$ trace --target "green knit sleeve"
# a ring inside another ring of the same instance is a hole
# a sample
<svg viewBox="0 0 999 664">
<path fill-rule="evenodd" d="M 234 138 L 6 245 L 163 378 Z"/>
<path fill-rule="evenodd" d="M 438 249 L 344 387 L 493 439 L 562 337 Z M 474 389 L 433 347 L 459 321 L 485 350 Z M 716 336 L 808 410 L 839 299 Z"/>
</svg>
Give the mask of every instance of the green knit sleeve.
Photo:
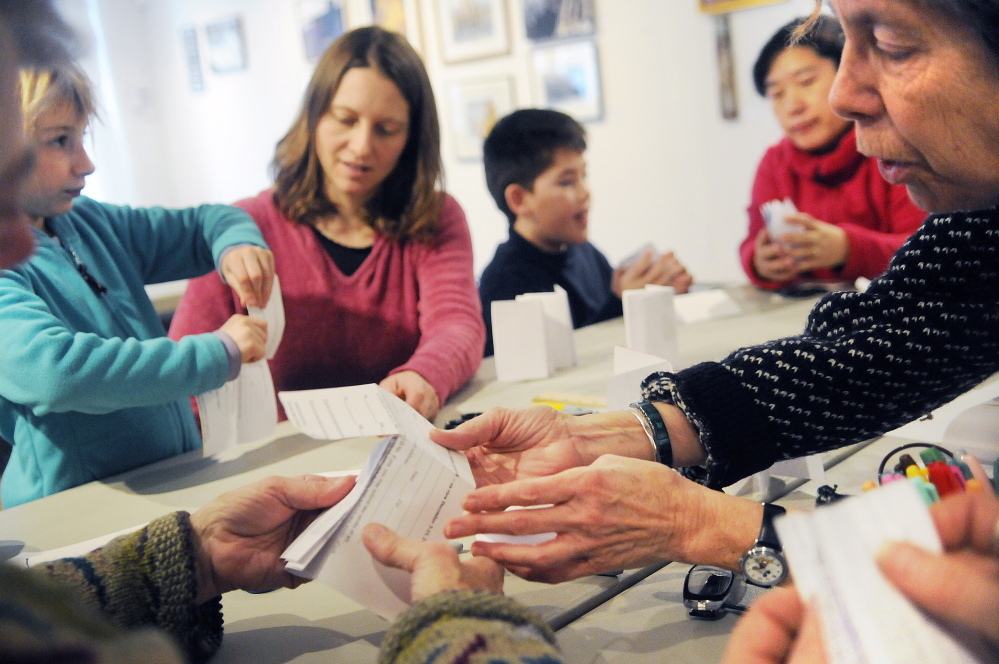
<svg viewBox="0 0 999 664">
<path fill-rule="evenodd" d="M 378 659 L 378 664 L 422 664 L 431 660 L 437 664 L 449 664 L 454 662 L 502 664 L 508 662 L 534 661 L 540 664 L 561 664 L 562 660 L 552 631 L 536 613 L 504 596 L 471 590 L 438 593 L 415 604 L 394 623 L 385 638 Z"/>
<path fill-rule="evenodd" d="M 188 512 L 178 512 L 156 519 L 135 533 L 123 536 L 82 557 L 64 559 L 45 565 L 47 573 L 61 582 L 75 587 L 88 604 L 99 610 L 112 622 L 123 627 L 155 626 L 172 636 L 192 661 L 203 661 L 212 655 L 221 644 L 223 624 L 220 597 L 199 606 L 195 604 L 197 589 L 192 531 Z"/>
</svg>

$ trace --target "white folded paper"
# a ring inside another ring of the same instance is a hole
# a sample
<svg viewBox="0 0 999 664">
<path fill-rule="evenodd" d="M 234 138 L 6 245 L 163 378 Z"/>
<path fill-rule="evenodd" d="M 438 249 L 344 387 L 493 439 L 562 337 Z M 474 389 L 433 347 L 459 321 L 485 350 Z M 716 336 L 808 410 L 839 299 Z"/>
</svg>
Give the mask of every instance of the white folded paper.
<svg viewBox="0 0 999 664">
<path fill-rule="evenodd" d="M 673 302 L 677 317 L 680 322 L 687 324 L 705 321 L 735 315 L 742 313 L 742 309 L 724 289 L 709 289 L 675 296 Z"/>
<path fill-rule="evenodd" d="M 492 328 L 496 371 L 498 380 L 508 382 L 549 377 L 555 370 L 555 355 L 548 338 L 549 324 L 543 302 L 537 299 L 519 299 L 504 301 L 492 301 L 491 306 Z"/>
<path fill-rule="evenodd" d="M 621 410 L 627 408 L 629 404 L 642 400 L 641 383 L 649 375 L 658 371 L 673 371 L 673 366 L 669 361 L 657 356 L 621 346 L 614 346 L 614 374 L 608 382 L 607 397 L 607 410 Z"/>
<path fill-rule="evenodd" d="M 651 252 L 651 261 L 653 262 L 659 259 L 660 253 L 652 242 L 647 242 L 620 261 L 616 269 L 628 269 L 637 263 L 647 252 Z"/>
<path fill-rule="evenodd" d="M 788 233 L 801 231 L 802 227 L 798 224 L 786 221 L 787 216 L 799 212 L 791 199 L 787 198 L 783 200 L 773 200 L 761 205 L 760 210 L 771 238 L 777 239 Z"/>
<path fill-rule="evenodd" d="M 567 292 L 561 287 L 556 285 L 552 293 L 529 293 L 518 295 L 515 300 L 519 302 L 534 301 L 541 302 L 545 318 L 545 339 L 547 350 L 552 366 L 556 370 L 572 367 L 577 364 L 577 358 L 575 342 L 573 334 L 573 325 Z"/>
<path fill-rule="evenodd" d="M 332 439 L 355 436 L 389 435 L 376 445 L 349 496 L 319 517 L 281 555 L 291 573 L 320 580 L 391 621 L 410 603 L 409 574 L 377 564 L 363 546 L 360 534 L 367 523 L 381 523 L 407 538 L 443 541 L 443 523 L 462 512 L 461 501 L 476 485 L 465 456 L 438 446 L 429 439 L 430 424 L 402 400 L 376 385 L 278 393 L 291 422 L 313 438 Z"/>
<path fill-rule="evenodd" d="M 972 637 L 949 631 L 923 613 L 884 578 L 876 564 L 876 554 L 888 541 L 907 541 L 930 551 L 941 552 L 941 545 L 926 506 L 911 482 L 895 482 L 875 490 L 805 513 L 797 512 L 778 519 L 776 527 L 797 587 L 804 600 L 817 604 L 829 664 L 941 664 L 960 664 L 988 661 Z"/>
<path fill-rule="evenodd" d="M 267 338 L 265 346 L 267 359 L 273 358 L 282 340 L 285 327 L 285 316 L 279 278 L 275 273 L 270 298 L 264 308 L 254 307 L 248 307 L 248 315 L 262 319 L 267 323 Z"/>
<path fill-rule="evenodd" d="M 676 319 L 673 303 L 675 290 L 671 287 L 652 285 L 648 285 L 641 289 L 626 290 L 623 294 L 623 306 L 626 343 L 627 347 L 666 359 L 675 366 L 679 366 L 679 352 L 676 328 Z"/>
</svg>

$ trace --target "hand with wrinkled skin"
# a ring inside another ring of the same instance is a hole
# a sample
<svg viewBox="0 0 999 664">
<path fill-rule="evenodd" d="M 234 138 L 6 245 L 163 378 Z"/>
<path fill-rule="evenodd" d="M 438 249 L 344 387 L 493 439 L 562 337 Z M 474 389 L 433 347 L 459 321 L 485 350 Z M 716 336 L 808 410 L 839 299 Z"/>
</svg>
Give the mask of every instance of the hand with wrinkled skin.
<svg viewBox="0 0 999 664">
<path fill-rule="evenodd" d="M 392 374 L 380 382 L 380 386 L 403 400 L 428 420 L 433 419 L 439 411 L 440 405 L 439 397 L 433 387 L 418 373 L 414 371 L 408 370 Z"/>
<path fill-rule="evenodd" d="M 281 587 L 294 588 L 309 580 L 287 573 L 281 555 L 288 546 L 323 510 L 336 504 L 345 497 L 354 486 L 355 477 L 326 478 L 315 474 L 291 478 L 273 476 L 233 491 L 223 494 L 192 514 L 190 520 L 194 533 L 199 604 L 230 590 L 260 590 Z"/>
<path fill-rule="evenodd" d="M 245 245 L 237 247 L 226 252 L 220 266 L 220 271 L 225 281 L 237 294 L 244 306 L 253 306 L 263 308 L 268 303 L 273 285 L 274 273 L 274 259 L 271 251 L 255 245 Z"/>
<path fill-rule="evenodd" d="M 383 525 L 367 524 L 362 534 L 363 543 L 375 560 L 387 566 L 407 571 L 411 574 L 411 601 L 415 602 L 440 592 L 473 589 L 502 594 L 503 584 L 503 570 L 497 563 L 485 558 L 473 558 L 463 562 L 453 547 L 446 542 L 424 542 L 403 538 Z"/>
<path fill-rule="evenodd" d="M 738 569 L 739 558 L 755 543 L 763 510 L 759 503 L 717 492 L 683 478 L 674 470 L 656 463 L 606 454 L 587 466 L 571 468 L 554 475 L 485 486 L 467 494 L 463 506 L 469 513 L 450 520 L 443 532 L 451 539 L 482 533 L 521 535 L 556 532 L 557 538 L 538 545 L 474 542 L 472 554 L 489 557 L 525 579 L 554 583 L 611 570 L 632 568 L 664 560 L 703 563 Z M 537 509 L 504 511 L 508 506 L 548 505 Z"/>
</svg>

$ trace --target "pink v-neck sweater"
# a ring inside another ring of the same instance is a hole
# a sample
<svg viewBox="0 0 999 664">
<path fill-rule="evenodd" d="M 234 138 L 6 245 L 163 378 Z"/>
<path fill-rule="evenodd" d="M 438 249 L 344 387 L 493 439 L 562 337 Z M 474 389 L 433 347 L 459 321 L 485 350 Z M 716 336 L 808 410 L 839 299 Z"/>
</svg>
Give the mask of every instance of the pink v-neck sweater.
<svg viewBox="0 0 999 664">
<path fill-rule="evenodd" d="M 352 276 L 344 276 L 318 242 L 311 227 L 289 221 L 278 211 L 270 189 L 236 204 L 253 216 L 272 251 L 281 286 L 286 319 L 284 338 L 270 366 L 277 390 L 299 390 L 379 382 L 390 374 L 410 369 L 419 373 L 436 391 L 441 403 L 471 378 L 481 363 L 485 333 L 473 272 L 471 240 L 464 213 L 453 197 L 444 194 L 437 239 L 429 245 L 412 241 L 396 242 L 377 235 L 369 256 Z M 170 338 L 216 330 L 233 314 L 246 312 L 216 273 L 190 281 L 170 327 Z"/>
</svg>

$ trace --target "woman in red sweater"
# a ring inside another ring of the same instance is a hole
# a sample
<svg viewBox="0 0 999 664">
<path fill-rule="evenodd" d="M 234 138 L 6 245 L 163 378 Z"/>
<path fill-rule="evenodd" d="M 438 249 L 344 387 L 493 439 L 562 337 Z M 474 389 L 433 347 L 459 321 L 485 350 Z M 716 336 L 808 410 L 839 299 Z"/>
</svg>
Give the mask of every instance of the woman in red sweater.
<svg viewBox="0 0 999 664">
<path fill-rule="evenodd" d="M 456 200 L 439 190 L 442 170 L 438 118 L 428 76 L 418 55 L 400 36 L 376 27 L 366 27 L 344 34 L 321 57 L 309 85 L 300 115 L 277 147 L 273 165 L 275 187 L 236 204 L 252 214 L 273 252 L 287 319 L 282 343 L 270 365 L 277 390 L 299 390 L 377 382 L 431 419 L 443 401 L 471 378 L 481 362 L 485 335 L 473 273 L 471 238 L 464 215 Z M 242 308 L 216 274 L 191 281 L 172 320 L 170 338 L 212 330 Z"/>
<path fill-rule="evenodd" d="M 834 282 L 853 281 L 859 277 L 873 278 L 885 271 L 892 255 L 919 226 L 927 214 L 911 202 L 904 187 L 888 184 L 879 173 L 876 161 L 859 153 L 853 123 L 836 115 L 829 104 L 829 93 L 838 68 L 843 47 L 843 32 L 835 19 L 824 15 L 796 45 L 788 48 L 789 39 L 803 19 L 794 20 L 781 28 L 764 46 L 753 68 L 754 82 L 759 93 L 769 99 L 786 137 L 767 151 L 758 168 L 749 209 L 749 232 L 740 249 L 743 267 L 753 284 L 763 288 L 779 289 L 806 281 Z M 790 231 L 779 235 L 768 230 L 760 209 L 765 203 L 790 199 L 798 213 L 786 216 Z"/>
</svg>

